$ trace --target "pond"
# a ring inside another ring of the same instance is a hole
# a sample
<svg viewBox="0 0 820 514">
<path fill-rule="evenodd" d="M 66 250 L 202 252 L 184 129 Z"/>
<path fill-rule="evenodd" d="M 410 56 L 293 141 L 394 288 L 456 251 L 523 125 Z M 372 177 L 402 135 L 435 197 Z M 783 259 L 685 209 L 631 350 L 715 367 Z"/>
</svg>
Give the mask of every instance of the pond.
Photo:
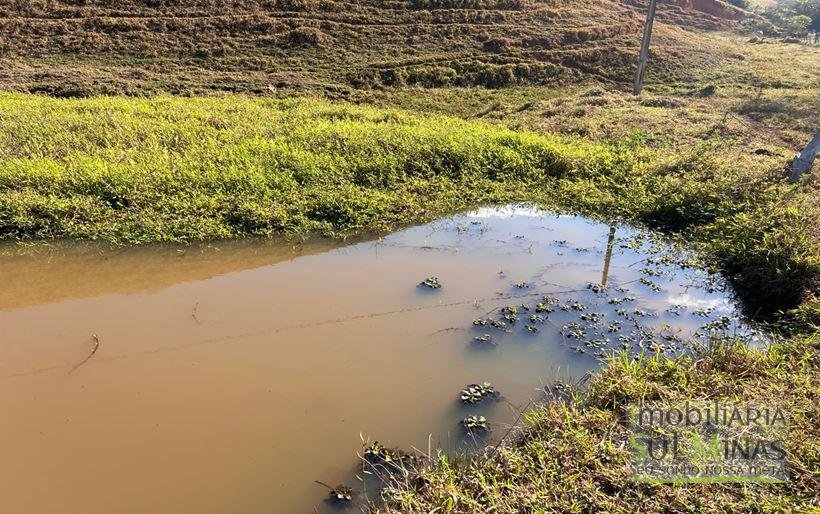
<svg viewBox="0 0 820 514">
<path fill-rule="evenodd" d="M 315 482 L 361 488 L 363 440 L 408 449 L 461 451 L 503 436 L 522 408 L 545 397 L 544 386 L 575 381 L 600 366 L 599 358 L 615 350 L 675 353 L 686 350 L 689 341 L 725 332 L 756 338 L 720 277 L 700 271 L 689 254 L 646 232 L 520 206 L 485 208 L 399 231 L 382 238 L 342 243 L 319 240 L 290 243 L 250 240 L 202 246 L 163 246 L 111 249 L 85 243 L 0 247 L 0 460 L 0 495 L 7 513 L 40 513 L 291 513 L 330 510 L 327 489 Z M 460 421 L 486 419 L 490 431 L 483 438 L 468 436 Z M 490 382 L 497 394 L 473 390 L 462 403 L 459 393 L 469 385 Z"/>
</svg>

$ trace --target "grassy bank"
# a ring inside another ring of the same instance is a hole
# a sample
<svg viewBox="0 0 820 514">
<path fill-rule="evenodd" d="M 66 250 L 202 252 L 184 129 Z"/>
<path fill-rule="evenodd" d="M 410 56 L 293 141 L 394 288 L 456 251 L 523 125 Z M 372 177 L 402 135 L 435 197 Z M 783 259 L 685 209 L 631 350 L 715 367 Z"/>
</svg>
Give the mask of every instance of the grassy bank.
<svg viewBox="0 0 820 514">
<path fill-rule="evenodd" d="M 525 133 L 443 117 L 419 117 L 392 110 L 379 110 L 307 100 L 263 100 L 238 97 L 202 99 L 167 98 L 151 100 L 105 98 L 65 101 L 22 95 L 0 97 L 0 204 L 2 208 L 0 235 L 7 238 L 73 237 L 106 239 L 126 243 L 235 237 L 252 234 L 323 232 L 333 234 L 389 227 L 481 202 L 521 197 L 527 184 L 545 184 L 552 178 L 597 175 L 609 169 L 635 167 L 632 155 L 598 145 Z"/>
<path fill-rule="evenodd" d="M 640 137 L 625 137 L 618 142 L 596 143 L 577 136 L 514 131 L 496 124 L 304 99 L 270 100 L 241 97 L 129 99 L 107 98 L 60 100 L 21 94 L 0 95 L 0 237 L 7 239 L 70 238 L 100 239 L 118 243 L 201 240 L 259 234 L 320 232 L 331 235 L 390 228 L 402 223 L 417 222 L 480 203 L 526 201 L 609 219 L 621 219 L 679 233 L 698 243 L 730 277 L 755 311 L 767 314 L 803 306 L 802 316 L 817 320 L 817 309 L 809 294 L 820 285 L 819 236 L 813 222 L 819 213 L 816 176 L 795 185 L 786 184 L 779 169 L 759 165 L 737 166 L 737 156 L 707 143 L 686 148 L 649 148 Z"/>
<path fill-rule="evenodd" d="M 815 512 L 820 505 L 818 471 L 820 467 L 820 432 L 817 427 L 820 374 L 820 339 L 816 333 L 811 337 L 784 342 L 764 352 L 751 351 L 740 345 L 724 344 L 698 355 L 674 359 L 643 357 L 633 361 L 626 357 L 612 360 L 585 390 L 568 399 L 541 406 L 527 413 L 525 429 L 509 443 L 476 459 L 452 459 L 443 455 L 410 479 L 387 488 L 385 492 L 386 504 L 374 511 L 396 513 L 625 512 Z M 694 484 L 672 485 L 628 482 L 627 465 L 630 459 L 625 406 L 636 401 L 682 401 L 687 399 L 736 400 L 761 405 L 777 405 L 789 412 L 790 424 L 787 439 L 790 480 L 781 484 Z"/>
<path fill-rule="evenodd" d="M 421 479 L 387 489 L 385 510 L 392 512 L 713 511 L 785 511 L 817 505 L 820 432 L 817 427 L 820 255 L 818 179 L 815 173 L 797 184 L 786 184 L 780 164 L 784 147 L 772 143 L 772 155 L 750 153 L 747 142 L 722 125 L 713 137 L 699 137 L 695 128 L 683 144 L 659 144 L 632 130 L 594 141 L 570 130 L 562 136 L 511 130 L 496 123 L 307 99 L 272 100 L 242 97 L 125 99 L 108 97 L 61 100 L 18 93 L 0 96 L 0 235 L 3 239 L 80 238 L 135 243 L 238 237 L 253 234 L 303 234 L 316 231 L 337 236 L 425 220 L 479 203 L 524 201 L 592 216 L 641 224 L 687 239 L 730 277 L 755 318 L 773 321 L 786 337 L 776 347 L 759 353 L 731 345 L 676 360 L 650 358 L 614 360 L 597 376 L 589 389 L 569 401 L 539 407 L 528 415 L 529 426 L 522 435 L 491 455 L 463 461 L 443 457 L 422 471 Z M 685 397 L 781 401 L 792 415 L 788 447 L 793 480 L 784 485 L 625 485 L 622 408 L 637 399 L 671 399 Z M 619 101 L 616 93 L 591 92 L 571 101 L 593 104 Z M 658 109 L 649 105 L 625 109 L 634 116 L 640 108 Z M 526 108 L 508 115 L 527 117 Z"/>
</svg>

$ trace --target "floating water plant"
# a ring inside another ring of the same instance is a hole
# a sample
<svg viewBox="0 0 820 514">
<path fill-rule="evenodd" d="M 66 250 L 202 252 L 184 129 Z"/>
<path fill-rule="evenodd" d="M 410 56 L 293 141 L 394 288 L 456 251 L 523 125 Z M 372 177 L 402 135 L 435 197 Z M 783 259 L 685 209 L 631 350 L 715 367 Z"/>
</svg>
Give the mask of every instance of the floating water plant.
<svg viewBox="0 0 820 514">
<path fill-rule="evenodd" d="M 487 346 L 497 346 L 497 343 L 493 341 L 491 334 L 484 334 L 479 336 L 475 336 L 472 341 L 474 345 Z"/>
<path fill-rule="evenodd" d="M 351 487 L 344 485 L 339 485 L 330 490 L 329 496 L 329 500 L 334 503 L 341 504 L 347 504 L 353 501 L 353 490 Z"/>
<path fill-rule="evenodd" d="M 597 323 L 607 315 L 604 313 L 593 312 L 591 313 L 583 313 L 580 317 L 582 320 L 591 322 L 592 323 Z"/>
<path fill-rule="evenodd" d="M 542 323 L 545 321 L 545 317 L 541 315 L 535 314 L 531 314 L 529 317 L 530 322 L 533 323 Z"/>
<path fill-rule="evenodd" d="M 693 311 L 692 314 L 701 317 L 709 317 L 712 313 L 714 310 L 714 308 L 706 308 L 704 309 L 698 309 Z"/>
<path fill-rule="evenodd" d="M 459 398 L 462 403 L 469 404 L 476 404 L 488 398 L 498 398 L 500 395 L 488 381 L 481 384 L 471 384 L 461 391 L 459 395 Z"/>
<path fill-rule="evenodd" d="M 469 433 L 480 432 L 485 432 L 489 430 L 489 426 L 487 421 L 484 416 L 470 415 L 461 420 L 461 424 L 464 429 Z"/>
<path fill-rule="evenodd" d="M 649 279 L 645 278 L 646 277 L 641 277 L 639 280 L 640 283 L 645 285 L 649 287 L 654 291 L 657 292 L 661 291 L 661 287 Z"/>
<path fill-rule="evenodd" d="M 596 294 L 604 292 L 606 290 L 606 286 L 602 284 L 596 283 L 588 283 L 587 285 L 587 289 L 589 289 Z"/>
<path fill-rule="evenodd" d="M 431 289 L 439 289 L 442 287 L 440 282 L 437 277 L 428 277 L 419 284 L 419 287 L 425 287 Z"/>
<path fill-rule="evenodd" d="M 516 315 L 519 309 L 515 306 L 506 306 L 501 309 L 501 312 Z"/>
<path fill-rule="evenodd" d="M 498 320 L 490 320 L 490 325 L 495 328 L 502 329 L 506 327 L 506 323 L 502 321 Z"/>
<path fill-rule="evenodd" d="M 543 303 L 538 303 L 535 308 L 536 312 L 543 313 L 549 313 L 554 312 L 554 308 L 549 304 L 545 303 L 541 302 Z"/>
<path fill-rule="evenodd" d="M 329 491 L 329 495 L 326 501 L 335 506 L 340 507 L 349 505 L 353 500 L 354 494 L 354 490 L 350 487 L 343 484 L 337 485 L 336 487 L 332 487 L 323 482 L 316 480 L 315 482 L 320 485 L 327 488 Z"/>
<path fill-rule="evenodd" d="M 482 319 L 478 318 L 480 319 L 474 319 L 473 321 L 473 325 L 476 326 L 485 326 L 488 324 L 488 320 Z"/>
<path fill-rule="evenodd" d="M 646 275 L 658 277 L 664 275 L 664 272 L 660 270 L 656 269 L 647 268 L 643 268 L 639 270 L 639 272 Z"/>
<path fill-rule="evenodd" d="M 531 325 L 525 325 L 525 329 L 529 332 L 531 333 L 535 333 L 539 332 L 539 328 L 537 326 Z"/>
<path fill-rule="evenodd" d="M 379 466 L 389 471 L 393 471 L 401 469 L 414 460 L 413 456 L 397 448 L 387 448 L 376 441 L 364 449 L 364 459 L 370 464 L 374 466 Z"/>
<path fill-rule="evenodd" d="M 575 301 L 577 302 L 572 302 L 569 306 L 571 310 L 576 311 L 582 311 L 586 309 L 587 307 L 583 304 L 579 302 Z"/>
<path fill-rule="evenodd" d="M 563 326 L 561 330 L 561 334 L 568 338 L 577 339 L 582 339 L 586 337 L 586 333 L 582 325 L 576 322 L 571 323 Z"/>
<path fill-rule="evenodd" d="M 513 285 L 519 289 L 525 289 L 531 287 L 529 286 L 531 285 L 526 282 L 519 282 Z"/>
<path fill-rule="evenodd" d="M 610 340 L 606 338 L 597 338 L 588 340 L 584 343 L 587 347 L 598 348 L 602 348 L 610 343 Z"/>
<path fill-rule="evenodd" d="M 620 305 L 626 302 L 630 302 L 635 300 L 635 298 L 630 296 L 625 296 L 627 297 L 620 297 L 610 298 L 608 301 L 609 304 L 614 305 Z"/>
<path fill-rule="evenodd" d="M 722 316 L 718 319 L 710 322 L 702 326 L 701 328 L 711 331 L 725 330 L 729 328 L 731 324 L 731 319 L 726 316 Z"/>
<path fill-rule="evenodd" d="M 673 305 L 664 311 L 668 313 L 675 316 L 680 316 L 681 312 L 681 310 L 685 309 L 685 306 L 679 305 Z"/>
</svg>

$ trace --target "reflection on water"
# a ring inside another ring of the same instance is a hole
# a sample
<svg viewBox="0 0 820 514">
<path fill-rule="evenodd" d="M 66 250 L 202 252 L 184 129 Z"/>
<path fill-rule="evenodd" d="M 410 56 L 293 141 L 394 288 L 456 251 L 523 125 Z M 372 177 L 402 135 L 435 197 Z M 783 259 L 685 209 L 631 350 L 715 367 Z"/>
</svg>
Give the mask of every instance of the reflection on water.
<svg viewBox="0 0 820 514">
<path fill-rule="evenodd" d="M 206 279 L 227 272 L 246 270 L 340 247 L 343 243 L 331 240 L 277 241 L 261 239 L 243 239 L 212 244 L 176 245 L 157 245 L 138 247 L 112 247 L 97 243 L 73 243 L 59 242 L 26 246 L 0 243 L 0 285 L 0 309 L 25 307 L 62 300 L 96 296 L 108 293 L 125 293 L 162 288 L 182 282 Z"/>
<path fill-rule="evenodd" d="M 391 446 L 457 450 L 469 441 L 459 421 L 469 416 L 484 417 L 492 429 L 485 441 L 493 441 L 517 418 L 517 409 L 542 398 L 545 384 L 576 379 L 598 366 L 597 357 L 619 349 L 653 352 L 679 352 L 691 338 L 704 339 L 717 332 L 747 332 L 720 280 L 702 273 L 648 234 L 526 208 L 485 209 L 405 230 L 377 240 L 340 247 L 335 243 L 307 242 L 301 248 L 258 241 L 221 244 L 208 249 L 159 247 L 108 251 L 86 247 L 14 252 L 7 247 L 0 256 L 3 289 L 0 298 L 0 459 L 0 493 L 5 511 L 17 513 L 141 513 L 158 510 L 179 513 L 251 513 L 325 511 L 327 490 L 314 481 L 359 487 L 361 435 Z M 465 405 L 459 402 L 460 390 L 490 381 L 502 399 Z M 439 277 L 441 289 L 418 287 L 427 277 Z"/>
</svg>

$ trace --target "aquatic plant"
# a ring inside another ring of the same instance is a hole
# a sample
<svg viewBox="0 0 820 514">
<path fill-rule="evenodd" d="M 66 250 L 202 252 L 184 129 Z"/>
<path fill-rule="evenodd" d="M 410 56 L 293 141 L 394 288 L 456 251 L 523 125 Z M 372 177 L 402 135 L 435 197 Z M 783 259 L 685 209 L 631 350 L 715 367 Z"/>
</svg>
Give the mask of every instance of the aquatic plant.
<svg viewBox="0 0 820 514">
<path fill-rule="evenodd" d="M 589 313 L 585 313 L 581 314 L 580 319 L 586 321 L 593 323 L 597 323 L 606 316 L 606 313 L 591 312 Z"/>
<path fill-rule="evenodd" d="M 610 298 L 608 301 L 609 304 L 614 305 L 619 305 L 623 303 L 628 302 L 635 301 L 635 298 L 631 296 L 625 296 L 627 297 L 623 297 L 617 298 L 619 297 Z"/>
<path fill-rule="evenodd" d="M 641 268 L 639 271 L 640 273 L 645 274 L 651 276 L 659 277 L 664 275 L 664 272 L 660 270 L 647 268 L 645 267 L 646 268 Z"/>
<path fill-rule="evenodd" d="M 484 416 L 472 415 L 468 415 L 460 422 L 462 426 L 468 433 L 481 432 L 485 432 L 489 430 L 489 426 L 487 421 Z"/>
<path fill-rule="evenodd" d="M 473 344 L 481 346 L 497 346 L 497 344 L 492 338 L 491 334 L 484 334 L 479 336 L 475 336 L 472 340 Z"/>
<path fill-rule="evenodd" d="M 438 278 L 436 277 L 429 277 L 422 281 L 419 285 L 421 287 L 425 287 L 431 289 L 440 289 L 442 286 Z"/>
<path fill-rule="evenodd" d="M 714 331 L 727 330 L 731 325 L 731 319 L 726 316 L 721 316 L 721 317 L 706 324 L 701 327 L 702 328 L 709 331 Z"/>
<path fill-rule="evenodd" d="M 536 312 L 543 313 L 549 313 L 554 312 L 554 308 L 550 305 L 542 302 L 543 303 L 538 303 L 535 308 Z"/>
<path fill-rule="evenodd" d="M 656 292 L 660 292 L 662 288 L 651 280 L 644 277 L 641 277 L 639 280 L 640 283 L 650 287 L 650 289 Z"/>
<path fill-rule="evenodd" d="M 586 333 L 583 326 L 577 322 L 573 322 L 563 326 L 561 330 L 561 334 L 568 338 L 573 339 L 582 339 L 586 337 Z"/>
<path fill-rule="evenodd" d="M 459 394 L 459 398 L 462 403 L 469 404 L 475 404 L 489 398 L 497 398 L 501 395 L 494 388 L 490 382 L 485 382 L 481 384 L 471 384 L 464 388 Z"/>
<path fill-rule="evenodd" d="M 348 486 L 344 485 L 339 485 L 329 491 L 329 499 L 332 503 L 345 504 L 352 502 L 354 493 L 352 488 Z"/>
<path fill-rule="evenodd" d="M 404 469 L 406 466 L 415 462 L 416 458 L 412 455 L 397 448 L 388 448 L 376 441 L 364 448 L 363 456 L 366 463 L 379 469 L 384 471 L 393 472 Z"/>
</svg>

